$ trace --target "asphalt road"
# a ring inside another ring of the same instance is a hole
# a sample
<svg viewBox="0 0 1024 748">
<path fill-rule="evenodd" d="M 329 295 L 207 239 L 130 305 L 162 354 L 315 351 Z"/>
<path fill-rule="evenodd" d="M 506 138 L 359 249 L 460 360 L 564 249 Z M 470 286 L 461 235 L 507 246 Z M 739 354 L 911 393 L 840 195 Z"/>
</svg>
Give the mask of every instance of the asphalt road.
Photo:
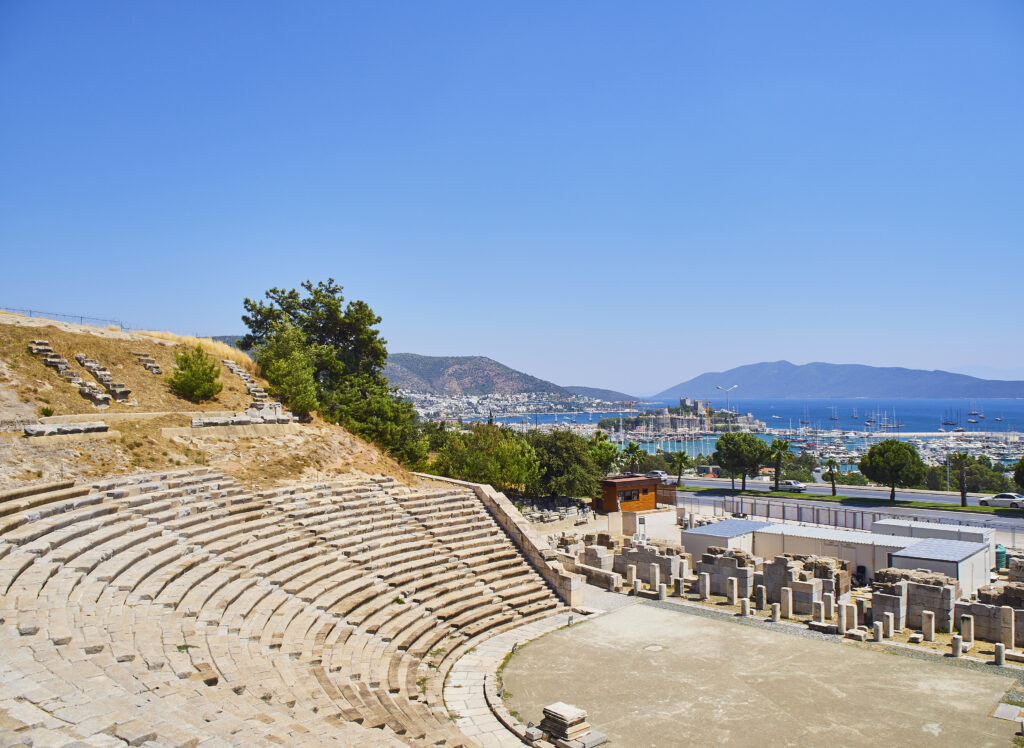
<svg viewBox="0 0 1024 748">
<path fill-rule="evenodd" d="M 959 495 L 940 492 L 927 492 L 919 491 L 909 492 L 897 490 L 896 495 L 897 500 L 944 503 L 960 505 Z M 889 499 L 889 490 L 837 485 L 837 493 L 841 495 L 860 498 Z M 729 479 L 704 479 L 684 478 L 684 484 L 689 487 L 730 489 Z M 831 495 L 831 484 L 808 484 L 804 494 L 809 496 L 818 495 Z M 773 487 L 773 482 L 752 481 L 747 480 L 747 490 L 758 491 L 770 491 Z M 978 497 L 968 495 L 968 504 L 974 506 L 978 505 Z M 736 485 L 738 489 L 741 483 L 738 479 Z"/>
</svg>

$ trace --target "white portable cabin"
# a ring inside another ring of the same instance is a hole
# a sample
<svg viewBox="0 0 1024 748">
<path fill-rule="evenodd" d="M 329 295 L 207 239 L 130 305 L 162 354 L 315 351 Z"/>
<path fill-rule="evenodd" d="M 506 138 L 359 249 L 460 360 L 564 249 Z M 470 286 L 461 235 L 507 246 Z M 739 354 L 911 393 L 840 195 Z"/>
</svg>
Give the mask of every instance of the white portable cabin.
<svg viewBox="0 0 1024 748">
<path fill-rule="evenodd" d="M 867 532 L 812 526 L 773 524 L 754 531 L 754 554 L 767 559 L 783 554 L 811 555 L 832 557 L 850 562 L 852 573 L 857 573 L 857 567 L 863 566 L 868 577 L 872 577 L 876 570 L 890 567 L 890 555 L 917 541 L 911 538 L 876 534 Z"/>
<path fill-rule="evenodd" d="M 730 519 L 680 532 L 680 542 L 685 548 L 686 552 L 692 554 L 695 564 L 708 547 L 714 546 L 730 549 L 737 549 L 752 553 L 753 533 L 758 529 L 769 526 L 771 523 L 759 521 L 738 519 Z"/>
<path fill-rule="evenodd" d="M 963 595 L 970 596 L 989 581 L 988 548 L 987 544 L 938 538 L 923 539 L 901 550 L 891 554 L 892 567 L 906 569 L 924 569 L 934 572 L 942 573 L 959 581 Z"/>
<path fill-rule="evenodd" d="M 986 559 L 989 569 L 995 568 L 995 556 L 996 538 L 994 529 L 976 526 L 894 519 L 875 520 L 871 526 L 871 533 L 902 536 L 922 539 L 929 538 L 947 539 L 986 544 L 989 548 Z"/>
</svg>

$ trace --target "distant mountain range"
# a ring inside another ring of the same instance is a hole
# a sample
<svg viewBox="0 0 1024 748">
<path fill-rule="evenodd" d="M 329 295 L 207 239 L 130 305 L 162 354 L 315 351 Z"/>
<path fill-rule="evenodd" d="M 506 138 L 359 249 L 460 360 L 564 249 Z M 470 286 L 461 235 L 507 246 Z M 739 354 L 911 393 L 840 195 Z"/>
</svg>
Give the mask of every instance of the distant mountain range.
<svg viewBox="0 0 1024 748">
<path fill-rule="evenodd" d="M 938 370 L 931 371 L 896 367 L 878 367 L 855 364 L 812 363 L 798 366 L 785 360 L 744 365 L 722 372 L 705 373 L 651 396 L 655 400 L 671 400 L 681 397 L 708 399 L 723 396 L 716 386 L 740 385 L 733 396 L 742 398 L 1024 398 L 1024 381 L 992 380 Z M 540 393 L 568 396 L 574 394 L 613 402 L 644 399 L 617 391 L 583 386 L 563 386 L 523 373 L 484 356 L 428 356 L 409 353 L 393 353 L 389 357 L 385 373 L 392 385 L 412 391 L 431 394 L 470 395 Z M 242 335 L 213 336 L 233 346 Z"/>
<path fill-rule="evenodd" d="M 477 356 L 454 356 L 450 357 L 430 356 L 407 353 L 394 353 L 389 356 L 384 373 L 392 385 L 411 391 L 439 395 L 508 395 L 526 393 L 537 393 L 563 396 L 580 395 L 613 401 L 635 399 L 625 394 L 604 389 L 575 386 L 563 387 L 518 371 L 487 357 Z"/>
<path fill-rule="evenodd" d="M 1007 398 L 1024 397 L 1024 381 L 987 380 L 956 373 L 851 364 L 812 363 L 798 366 L 785 360 L 745 365 L 722 372 L 706 373 L 655 394 L 654 399 L 672 399 L 680 397 L 709 398 L 723 396 L 716 386 L 740 385 L 732 396 L 738 398 L 849 398 L 859 397 L 882 398 Z"/>
<path fill-rule="evenodd" d="M 532 392 L 564 395 L 565 391 L 556 384 L 522 373 L 489 358 L 480 356 L 429 356 L 407 353 L 389 354 L 384 374 L 393 386 L 417 392 L 450 395 L 508 395 Z"/>
</svg>

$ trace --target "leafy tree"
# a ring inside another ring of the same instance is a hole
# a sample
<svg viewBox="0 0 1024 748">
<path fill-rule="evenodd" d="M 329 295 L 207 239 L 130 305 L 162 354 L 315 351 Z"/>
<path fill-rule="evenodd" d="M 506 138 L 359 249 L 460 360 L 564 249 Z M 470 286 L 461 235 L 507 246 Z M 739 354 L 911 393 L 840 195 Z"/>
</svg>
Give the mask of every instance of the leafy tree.
<svg viewBox="0 0 1024 748">
<path fill-rule="evenodd" d="M 976 463 L 967 467 L 965 479 L 967 490 L 973 492 L 991 492 L 996 493 L 1011 490 L 1013 486 L 1005 476 L 988 468 L 983 464 Z"/>
<path fill-rule="evenodd" d="M 219 381 L 220 365 L 215 359 L 207 354 L 199 344 L 192 349 L 187 349 L 175 354 L 175 369 L 167 379 L 172 391 L 189 401 L 197 403 L 214 397 L 222 391 L 223 383 Z"/>
<path fill-rule="evenodd" d="M 972 460 L 968 454 L 961 452 L 957 452 L 949 456 L 950 464 L 957 469 L 961 500 L 961 506 L 967 507 L 967 490 L 966 469 Z"/>
<path fill-rule="evenodd" d="M 273 330 L 263 345 L 255 349 L 254 354 L 268 382 L 271 393 L 278 397 L 300 417 L 306 416 L 318 407 L 313 360 L 310 349 L 307 347 L 303 333 L 285 320 L 273 323 Z"/>
<path fill-rule="evenodd" d="M 528 441 L 536 455 L 540 469 L 536 482 L 529 487 L 537 493 L 553 496 L 592 497 L 598 493 L 601 471 L 590 455 L 590 443 L 586 439 L 567 430 L 558 429 L 547 433 L 537 431 L 529 432 Z"/>
<path fill-rule="evenodd" d="M 427 442 L 427 446 L 428 450 L 435 452 L 441 449 L 447 442 L 450 435 L 448 431 L 446 422 L 441 421 L 439 422 L 427 422 L 421 425 L 421 431 Z"/>
<path fill-rule="evenodd" d="M 619 451 L 615 444 L 609 440 L 607 434 L 597 431 L 589 442 L 588 453 L 602 475 L 607 475 L 613 470 L 619 455 Z"/>
<path fill-rule="evenodd" d="M 774 490 L 778 492 L 783 460 L 789 453 L 790 443 L 786 440 L 777 438 L 772 440 L 769 448 L 772 454 L 774 461 Z"/>
<path fill-rule="evenodd" d="M 502 491 L 523 491 L 536 484 L 540 476 L 540 465 L 536 454 L 528 441 L 508 429 L 492 425 L 481 424 L 476 426 L 468 433 L 458 432 L 452 433 L 446 443 L 440 450 L 432 465 L 432 469 L 442 475 L 469 481 L 489 484 Z"/>
<path fill-rule="evenodd" d="M 752 434 L 746 433 L 728 433 L 718 438 L 714 455 L 715 462 L 721 467 L 735 474 L 741 474 L 742 478 L 741 490 L 746 490 L 746 479 L 748 475 L 754 475 L 770 459 L 771 453 L 769 446 L 763 441 Z"/>
<path fill-rule="evenodd" d="M 826 463 L 831 484 L 832 496 L 836 496 L 836 474 L 838 470 L 838 465 L 835 459 L 829 458 Z"/>
<path fill-rule="evenodd" d="M 641 462 L 646 454 L 645 450 L 636 442 L 630 441 L 622 451 L 623 458 L 630 467 L 631 472 L 637 471 Z"/>
<path fill-rule="evenodd" d="M 653 453 L 655 454 L 646 453 L 640 463 L 639 472 L 647 472 L 657 470 L 666 472 L 671 469 L 670 461 L 661 453 Z"/>
<path fill-rule="evenodd" d="M 1020 490 L 1024 490 L 1024 456 L 1016 464 L 1013 470 L 1014 482 Z"/>
<path fill-rule="evenodd" d="M 679 451 L 671 454 L 669 460 L 672 468 L 677 471 L 677 484 L 682 484 L 682 472 L 691 466 L 691 460 L 685 451 Z"/>
<path fill-rule="evenodd" d="M 331 402 L 339 416 L 339 423 L 351 431 L 382 446 L 398 459 L 407 464 L 414 465 L 420 464 L 426 455 L 426 440 L 419 430 L 415 412 L 410 403 L 398 399 L 387 386 L 381 386 L 371 377 L 365 375 L 342 380 L 331 393 Z"/>
<path fill-rule="evenodd" d="M 837 473 L 835 476 L 836 483 L 844 485 L 860 486 L 864 486 L 868 484 L 868 480 L 861 473 L 853 471 L 845 473 Z"/>
<path fill-rule="evenodd" d="M 274 373 L 281 377 L 292 367 L 286 362 L 296 349 L 297 340 L 289 328 L 301 333 L 303 354 L 311 367 L 317 411 L 326 420 L 339 423 L 358 435 L 377 443 L 406 463 L 417 464 L 425 456 L 427 443 L 420 433 L 412 404 L 398 399 L 383 374 L 387 357 L 386 344 L 375 327 L 382 321 L 364 301 L 345 302 L 341 288 L 332 278 L 314 285 L 311 280 L 301 284 L 302 291 L 273 288 L 265 292 L 266 302 L 245 298 L 243 321 L 250 330 L 239 342 L 240 347 L 262 351 L 261 365 L 269 374 L 274 361 L 285 360 Z M 305 398 L 305 363 L 301 373 L 288 380 Z"/>
<path fill-rule="evenodd" d="M 889 486 L 891 490 L 890 501 L 895 502 L 895 491 L 897 487 L 910 487 L 920 483 L 925 479 L 926 468 L 913 444 L 891 439 L 874 444 L 861 459 L 859 465 L 860 472 L 874 482 Z"/>
</svg>

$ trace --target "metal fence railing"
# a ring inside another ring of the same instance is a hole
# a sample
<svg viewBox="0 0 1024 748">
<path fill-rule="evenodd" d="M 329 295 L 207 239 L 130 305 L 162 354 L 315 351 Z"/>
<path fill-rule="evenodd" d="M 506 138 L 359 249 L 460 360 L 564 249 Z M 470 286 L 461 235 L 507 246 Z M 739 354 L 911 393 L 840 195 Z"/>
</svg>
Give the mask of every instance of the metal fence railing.
<svg viewBox="0 0 1024 748">
<path fill-rule="evenodd" d="M 88 324 L 105 327 L 115 325 L 122 331 L 130 329 L 123 321 L 115 319 L 94 317 L 86 315 L 57 313 L 38 310 L 0 306 L 0 310 L 30 317 L 38 317 L 63 321 L 76 322 L 83 325 Z"/>
</svg>

